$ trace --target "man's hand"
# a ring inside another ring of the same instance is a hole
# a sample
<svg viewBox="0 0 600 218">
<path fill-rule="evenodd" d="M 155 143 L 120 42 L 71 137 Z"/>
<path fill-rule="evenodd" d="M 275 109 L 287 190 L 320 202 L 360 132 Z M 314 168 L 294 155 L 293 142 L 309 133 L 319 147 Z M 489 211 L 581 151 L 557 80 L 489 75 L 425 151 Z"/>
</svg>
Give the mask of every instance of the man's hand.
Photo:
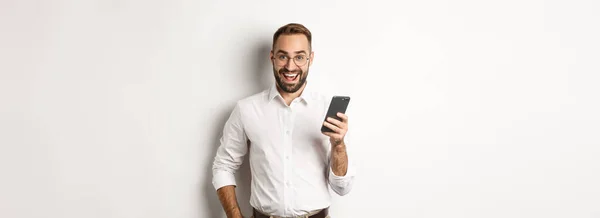
<svg viewBox="0 0 600 218">
<path fill-rule="evenodd" d="M 342 121 L 329 117 L 328 117 L 324 123 L 324 125 L 334 131 L 332 132 L 323 132 L 323 134 L 329 136 L 332 147 L 333 148 L 338 147 L 336 146 L 344 145 L 344 138 L 348 130 L 348 116 L 342 113 L 337 113 L 337 116 L 341 118 L 343 120 Z"/>
</svg>

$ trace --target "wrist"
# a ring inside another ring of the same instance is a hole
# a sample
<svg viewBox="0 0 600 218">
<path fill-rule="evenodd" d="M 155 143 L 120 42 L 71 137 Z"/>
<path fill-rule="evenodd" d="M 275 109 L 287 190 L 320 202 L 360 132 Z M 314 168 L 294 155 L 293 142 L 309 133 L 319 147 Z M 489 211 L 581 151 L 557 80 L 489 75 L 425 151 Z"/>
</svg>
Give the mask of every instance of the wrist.
<svg viewBox="0 0 600 218">
<path fill-rule="evenodd" d="M 242 213 L 241 215 L 241 211 L 239 207 L 234 207 L 236 208 L 232 208 L 228 211 L 230 212 L 228 214 L 227 212 L 228 218 L 243 218 Z"/>
<path fill-rule="evenodd" d="M 228 218 L 245 218 L 240 214 L 242 213 L 236 213 L 231 216 Z"/>
<path fill-rule="evenodd" d="M 340 152 L 345 151 L 346 146 L 344 142 L 342 140 L 342 142 L 336 145 L 333 145 L 332 143 L 332 151 L 336 152 Z"/>
</svg>

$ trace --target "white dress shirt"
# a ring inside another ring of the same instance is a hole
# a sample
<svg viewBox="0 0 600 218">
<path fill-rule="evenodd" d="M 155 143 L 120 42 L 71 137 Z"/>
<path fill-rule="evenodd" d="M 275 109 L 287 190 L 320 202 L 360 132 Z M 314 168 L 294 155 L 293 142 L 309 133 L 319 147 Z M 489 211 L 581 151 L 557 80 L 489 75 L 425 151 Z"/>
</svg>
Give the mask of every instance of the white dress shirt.
<svg viewBox="0 0 600 218">
<path fill-rule="evenodd" d="M 213 164 L 213 184 L 215 189 L 230 185 L 236 185 L 234 174 L 239 168 L 243 161 L 244 156 L 249 152 L 249 160 L 252 178 L 251 183 L 251 206 L 266 214 L 285 217 L 303 215 L 311 211 L 324 208 L 330 206 L 330 197 L 329 187 L 339 195 L 345 195 L 351 190 L 354 178 L 354 173 L 351 160 L 350 144 L 346 143 L 349 163 L 346 175 L 340 176 L 335 175 L 331 168 L 330 154 L 331 148 L 329 137 L 322 134 L 320 130 L 330 103 L 331 98 L 312 91 L 308 83 L 300 96 L 287 106 L 273 83 L 272 88 L 238 101 L 223 129 L 223 134 Z M 246 141 L 251 141 L 249 146 Z"/>
</svg>

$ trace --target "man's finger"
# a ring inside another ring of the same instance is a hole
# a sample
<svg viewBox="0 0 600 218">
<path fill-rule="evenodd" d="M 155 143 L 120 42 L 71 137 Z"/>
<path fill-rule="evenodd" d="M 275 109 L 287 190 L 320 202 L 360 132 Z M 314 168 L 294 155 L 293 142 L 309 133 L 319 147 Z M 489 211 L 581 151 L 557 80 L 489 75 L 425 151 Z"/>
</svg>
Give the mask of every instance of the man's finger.
<svg viewBox="0 0 600 218">
<path fill-rule="evenodd" d="M 342 130 L 338 127 L 326 121 L 325 123 L 324 121 L 324 125 L 332 130 L 336 133 L 340 133 L 341 131 Z"/>
<path fill-rule="evenodd" d="M 321 132 L 325 135 L 329 137 L 331 138 L 329 139 L 337 140 L 341 140 L 342 138 L 340 134 L 339 133 L 331 132 Z"/>
<path fill-rule="evenodd" d="M 331 138 L 341 138 L 339 133 L 331 132 L 323 132 L 321 133 Z"/>
<path fill-rule="evenodd" d="M 335 125 L 340 128 L 345 128 L 346 124 L 341 121 L 338 120 L 330 117 L 329 118 L 328 116 L 327 121 Z"/>
<path fill-rule="evenodd" d="M 329 137 L 333 137 L 333 134 L 336 134 L 332 132 L 322 132 L 323 134 Z"/>
<path fill-rule="evenodd" d="M 347 123 L 348 123 L 348 116 L 343 113 L 338 112 L 337 115 L 339 117 L 342 119 L 342 122 Z"/>
</svg>

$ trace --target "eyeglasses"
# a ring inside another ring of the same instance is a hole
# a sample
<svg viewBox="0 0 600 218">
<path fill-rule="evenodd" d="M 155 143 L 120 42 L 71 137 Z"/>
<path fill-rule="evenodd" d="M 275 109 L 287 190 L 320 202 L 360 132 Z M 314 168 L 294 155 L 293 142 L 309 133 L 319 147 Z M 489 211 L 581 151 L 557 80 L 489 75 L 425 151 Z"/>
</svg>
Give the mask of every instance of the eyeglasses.
<svg viewBox="0 0 600 218">
<path fill-rule="evenodd" d="M 292 58 L 292 59 L 295 64 L 300 67 L 306 65 L 306 63 L 309 61 L 307 56 L 305 55 L 297 55 Z M 289 57 L 286 55 L 277 55 L 277 56 L 272 58 L 275 60 L 276 65 L 282 66 L 286 65 L 289 61 L 290 57 Z"/>
</svg>

